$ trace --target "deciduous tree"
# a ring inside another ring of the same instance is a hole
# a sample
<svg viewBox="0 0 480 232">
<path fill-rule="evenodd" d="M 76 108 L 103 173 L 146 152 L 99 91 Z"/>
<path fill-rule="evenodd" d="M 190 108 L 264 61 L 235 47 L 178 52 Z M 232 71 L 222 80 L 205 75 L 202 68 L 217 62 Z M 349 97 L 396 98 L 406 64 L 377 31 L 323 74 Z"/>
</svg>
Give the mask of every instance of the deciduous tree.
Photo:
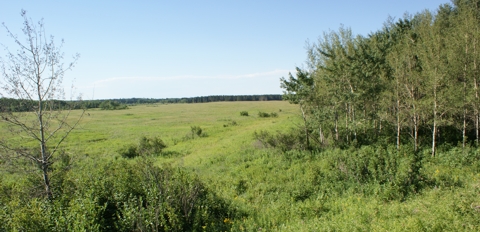
<svg viewBox="0 0 480 232">
<path fill-rule="evenodd" d="M 6 55 L 0 61 L 2 77 L 0 96 L 14 98 L 26 103 L 29 108 L 24 112 L 13 112 L 5 105 L 0 110 L 0 122 L 7 125 L 12 133 L 8 135 L 0 135 L 1 159 L 6 163 L 13 164 L 15 163 L 25 165 L 25 161 L 29 161 L 40 170 L 45 195 L 49 198 L 53 197 L 50 175 L 54 156 L 58 153 L 61 146 L 71 132 L 78 124 L 83 114 L 74 120 L 68 118 L 73 107 L 59 106 L 57 100 L 65 99 L 63 83 L 65 72 L 73 68 L 79 57 L 78 53 L 73 57 L 73 61 L 64 66 L 64 55 L 61 50 L 63 43 L 57 44 L 52 36 L 46 36 L 43 20 L 36 23 L 26 16 L 26 11 L 22 9 L 21 14 L 24 20 L 22 29 L 23 37 L 17 36 L 3 23 L 8 35 L 18 47 L 14 53 L 4 45 Z M 36 148 L 32 145 L 36 143 Z"/>
</svg>

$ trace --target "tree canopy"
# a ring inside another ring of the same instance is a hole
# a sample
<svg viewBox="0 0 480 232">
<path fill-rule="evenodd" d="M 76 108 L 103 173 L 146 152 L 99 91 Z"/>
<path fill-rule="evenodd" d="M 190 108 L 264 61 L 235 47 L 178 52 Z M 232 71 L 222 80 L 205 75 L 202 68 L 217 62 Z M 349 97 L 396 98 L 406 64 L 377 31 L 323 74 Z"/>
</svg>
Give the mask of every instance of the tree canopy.
<svg viewBox="0 0 480 232">
<path fill-rule="evenodd" d="M 308 137 L 315 141 L 314 147 L 362 145 L 383 141 L 396 144 L 397 148 L 404 145 L 412 146 L 416 151 L 421 147 L 430 146 L 434 157 L 436 147 L 440 144 L 477 144 L 479 140 L 480 120 L 479 77 L 478 60 L 479 62 L 480 18 L 479 1 L 457 0 L 449 4 L 441 5 L 436 12 L 425 11 L 411 15 L 407 14 L 398 20 L 388 19 L 382 29 L 365 36 L 354 36 L 350 29 L 342 27 L 337 31 L 332 31 L 323 34 L 318 41 L 307 48 L 308 57 L 306 69 L 297 68 L 296 79 L 291 74 L 289 79 L 281 78 L 281 85 L 284 90 L 284 98 L 301 107 Z"/>
</svg>

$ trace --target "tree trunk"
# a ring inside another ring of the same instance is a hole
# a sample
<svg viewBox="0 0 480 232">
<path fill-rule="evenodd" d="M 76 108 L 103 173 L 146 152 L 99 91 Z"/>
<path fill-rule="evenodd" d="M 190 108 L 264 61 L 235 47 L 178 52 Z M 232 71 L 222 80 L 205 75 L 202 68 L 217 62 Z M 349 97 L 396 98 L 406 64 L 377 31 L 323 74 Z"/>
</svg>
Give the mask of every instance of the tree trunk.
<svg viewBox="0 0 480 232">
<path fill-rule="evenodd" d="M 319 136 L 320 142 L 323 146 L 324 144 L 324 135 L 322 129 L 322 128 L 323 127 L 319 126 Z"/>
<path fill-rule="evenodd" d="M 467 110 L 467 75 L 468 55 L 468 35 L 465 35 L 465 59 L 464 63 L 463 80 L 463 118 L 462 137 L 462 148 L 465 148 L 466 140 L 467 140 L 466 136 L 466 132 Z"/>
<path fill-rule="evenodd" d="M 300 108 L 301 110 L 304 123 L 304 130 L 306 138 L 306 147 L 304 148 L 308 149 L 310 148 L 309 137 L 309 135 L 307 123 L 306 115 L 302 105 L 300 105 Z"/>
<path fill-rule="evenodd" d="M 338 141 L 339 139 L 338 123 L 338 114 L 336 110 L 335 111 L 335 140 Z"/>
<path fill-rule="evenodd" d="M 400 134 L 401 130 L 400 123 L 400 115 L 398 111 L 397 112 L 397 142 L 396 140 L 397 150 L 401 149 L 400 148 Z M 397 105 L 399 105 L 398 99 L 397 101 Z"/>
<path fill-rule="evenodd" d="M 345 124 L 346 138 L 347 145 L 349 142 L 349 136 L 350 134 L 348 124 L 349 112 L 349 108 L 348 103 L 345 103 Z"/>
<path fill-rule="evenodd" d="M 477 77 L 478 71 L 477 73 L 476 56 L 476 41 L 477 41 L 474 36 L 473 41 L 473 58 L 474 56 L 473 63 L 473 69 L 474 85 L 475 97 L 474 108 L 475 134 L 476 135 L 475 140 L 475 141 L 478 146 L 479 140 L 479 125 L 479 114 L 478 109 L 479 105 L 478 100 L 479 102 L 478 83 Z M 477 33 L 478 35 L 478 30 Z"/>
<path fill-rule="evenodd" d="M 433 90 L 434 97 L 433 102 L 434 100 L 433 113 L 433 122 L 432 137 L 432 141 L 431 156 L 434 157 L 435 157 L 436 149 L 436 141 L 437 123 L 437 91 L 436 74 L 437 76 L 436 68 L 435 68 Z"/>
<path fill-rule="evenodd" d="M 414 151 L 417 151 L 418 149 L 418 127 L 419 129 L 418 122 L 418 117 L 415 112 L 414 119 Z"/>
<path fill-rule="evenodd" d="M 40 162 L 44 184 L 46 194 L 49 199 L 53 197 L 52 192 L 50 186 L 50 182 L 48 173 L 49 169 L 49 156 L 47 153 L 45 137 L 45 127 L 43 117 L 43 103 L 40 89 L 41 85 L 40 84 L 37 86 L 38 90 L 38 96 L 40 100 L 39 99 L 38 106 L 38 115 L 37 115 L 39 122 L 40 144 L 41 157 Z"/>
</svg>

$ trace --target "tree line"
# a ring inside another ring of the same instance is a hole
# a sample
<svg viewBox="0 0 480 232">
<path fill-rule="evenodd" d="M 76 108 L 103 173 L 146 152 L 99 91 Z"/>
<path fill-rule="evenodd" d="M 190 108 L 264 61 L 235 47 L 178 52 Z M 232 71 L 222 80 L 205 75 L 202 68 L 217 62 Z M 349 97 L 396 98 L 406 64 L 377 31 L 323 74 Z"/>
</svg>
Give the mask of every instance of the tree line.
<svg viewBox="0 0 480 232">
<path fill-rule="evenodd" d="M 433 157 L 438 146 L 442 144 L 463 145 L 478 144 L 480 137 L 480 92 L 479 88 L 480 34 L 480 1 L 466 0 L 455 0 L 450 4 L 440 5 L 436 12 L 424 11 L 395 20 L 390 18 L 384 24 L 383 28 L 366 36 L 355 36 L 350 29 L 342 27 L 336 31 L 325 32 L 316 43 L 308 45 L 307 52 L 308 56 L 306 68 L 297 68 L 296 75 L 289 74 L 289 78 L 281 78 L 281 86 L 284 90 L 284 98 L 292 103 L 298 104 L 302 113 L 303 123 L 302 128 L 305 146 L 310 148 L 329 146 L 357 146 L 379 142 L 392 143 L 396 144 L 397 150 L 401 146 L 413 146 L 415 151 L 428 146 Z"/>
<path fill-rule="evenodd" d="M 202 103 L 228 101 L 278 101 L 282 100 L 282 94 L 272 94 L 270 95 L 229 95 L 207 96 L 184 98 L 165 98 L 161 99 L 151 98 L 136 98 L 114 99 L 90 100 L 75 101 L 57 100 L 52 100 L 53 104 L 52 104 L 55 109 L 72 109 L 70 108 L 78 109 L 103 108 L 102 105 L 120 104 L 123 105 L 150 104 L 154 104 L 158 103 L 165 104 L 188 103 Z M 30 100 L 10 98 L 0 98 L 0 111 L 17 112 L 24 112 L 31 111 L 32 108 L 37 106 L 38 102 L 34 100 Z"/>
<path fill-rule="evenodd" d="M 282 100 L 282 94 L 270 94 L 268 95 L 222 95 L 200 96 L 195 97 L 173 98 L 160 98 L 162 99 L 154 98 L 137 98 L 115 99 L 109 99 L 110 101 L 114 101 L 123 104 L 149 104 L 160 103 L 164 104 L 187 103 L 206 103 L 210 102 L 233 101 L 278 101 Z M 84 104 L 91 104 L 95 105 L 96 103 L 100 104 L 102 102 L 107 100 L 92 100 L 90 101 L 86 100 Z M 91 108 L 97 108 L 97 106 Z"/>
</svg>

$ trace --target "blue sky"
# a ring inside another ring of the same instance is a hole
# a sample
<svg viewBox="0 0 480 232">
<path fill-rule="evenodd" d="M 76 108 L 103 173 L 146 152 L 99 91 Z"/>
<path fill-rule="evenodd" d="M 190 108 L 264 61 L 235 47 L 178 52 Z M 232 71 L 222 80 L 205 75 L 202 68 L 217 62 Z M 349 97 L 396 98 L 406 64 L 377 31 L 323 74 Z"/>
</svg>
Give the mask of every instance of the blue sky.
<svg viewBox="0 0 480 232">
<path fill-rule="evenodd" d="M 0 22 L 4 22 L 16 34 L 21 35 L 22 19 L 19 11 L 25 8 L 29 17 L 36 21 L 43 17 L 47 34 L 54 35 L 57 40 L 64 39 L 65 63 L 76 53 L 81 54 L 76 67 L 65 75 L 65 84 L 70 85 L 73 78 L 77 93 L 81 93 L 84 99 L 135 98 L 167 98 L 222 95 L 282 94 L 279 79 L 303 64 L 306 59 L 306 41 L 316 42 L 323 32 L 337 29 L 342 25 L 351 28 L 355 34 L 366 35 L 371 32 L 379 30 L 388 17 L 400 18 L 407 12 L 412 14 L 427 9 L 435 11 L 440 4 L 449 3 L 449 0 L 405 0 L 281 1 L 227 1 L 90 1 L 56 1 L 52 0 L 38 1 L 16 1 L 0 0 Z M 4 28 L 0 28 L 0 43 L 7 45 L 11 51 L 16 49 L 7 36 Z M 0 56 L 6 53 L 0 49 Z"/>
</svg>

